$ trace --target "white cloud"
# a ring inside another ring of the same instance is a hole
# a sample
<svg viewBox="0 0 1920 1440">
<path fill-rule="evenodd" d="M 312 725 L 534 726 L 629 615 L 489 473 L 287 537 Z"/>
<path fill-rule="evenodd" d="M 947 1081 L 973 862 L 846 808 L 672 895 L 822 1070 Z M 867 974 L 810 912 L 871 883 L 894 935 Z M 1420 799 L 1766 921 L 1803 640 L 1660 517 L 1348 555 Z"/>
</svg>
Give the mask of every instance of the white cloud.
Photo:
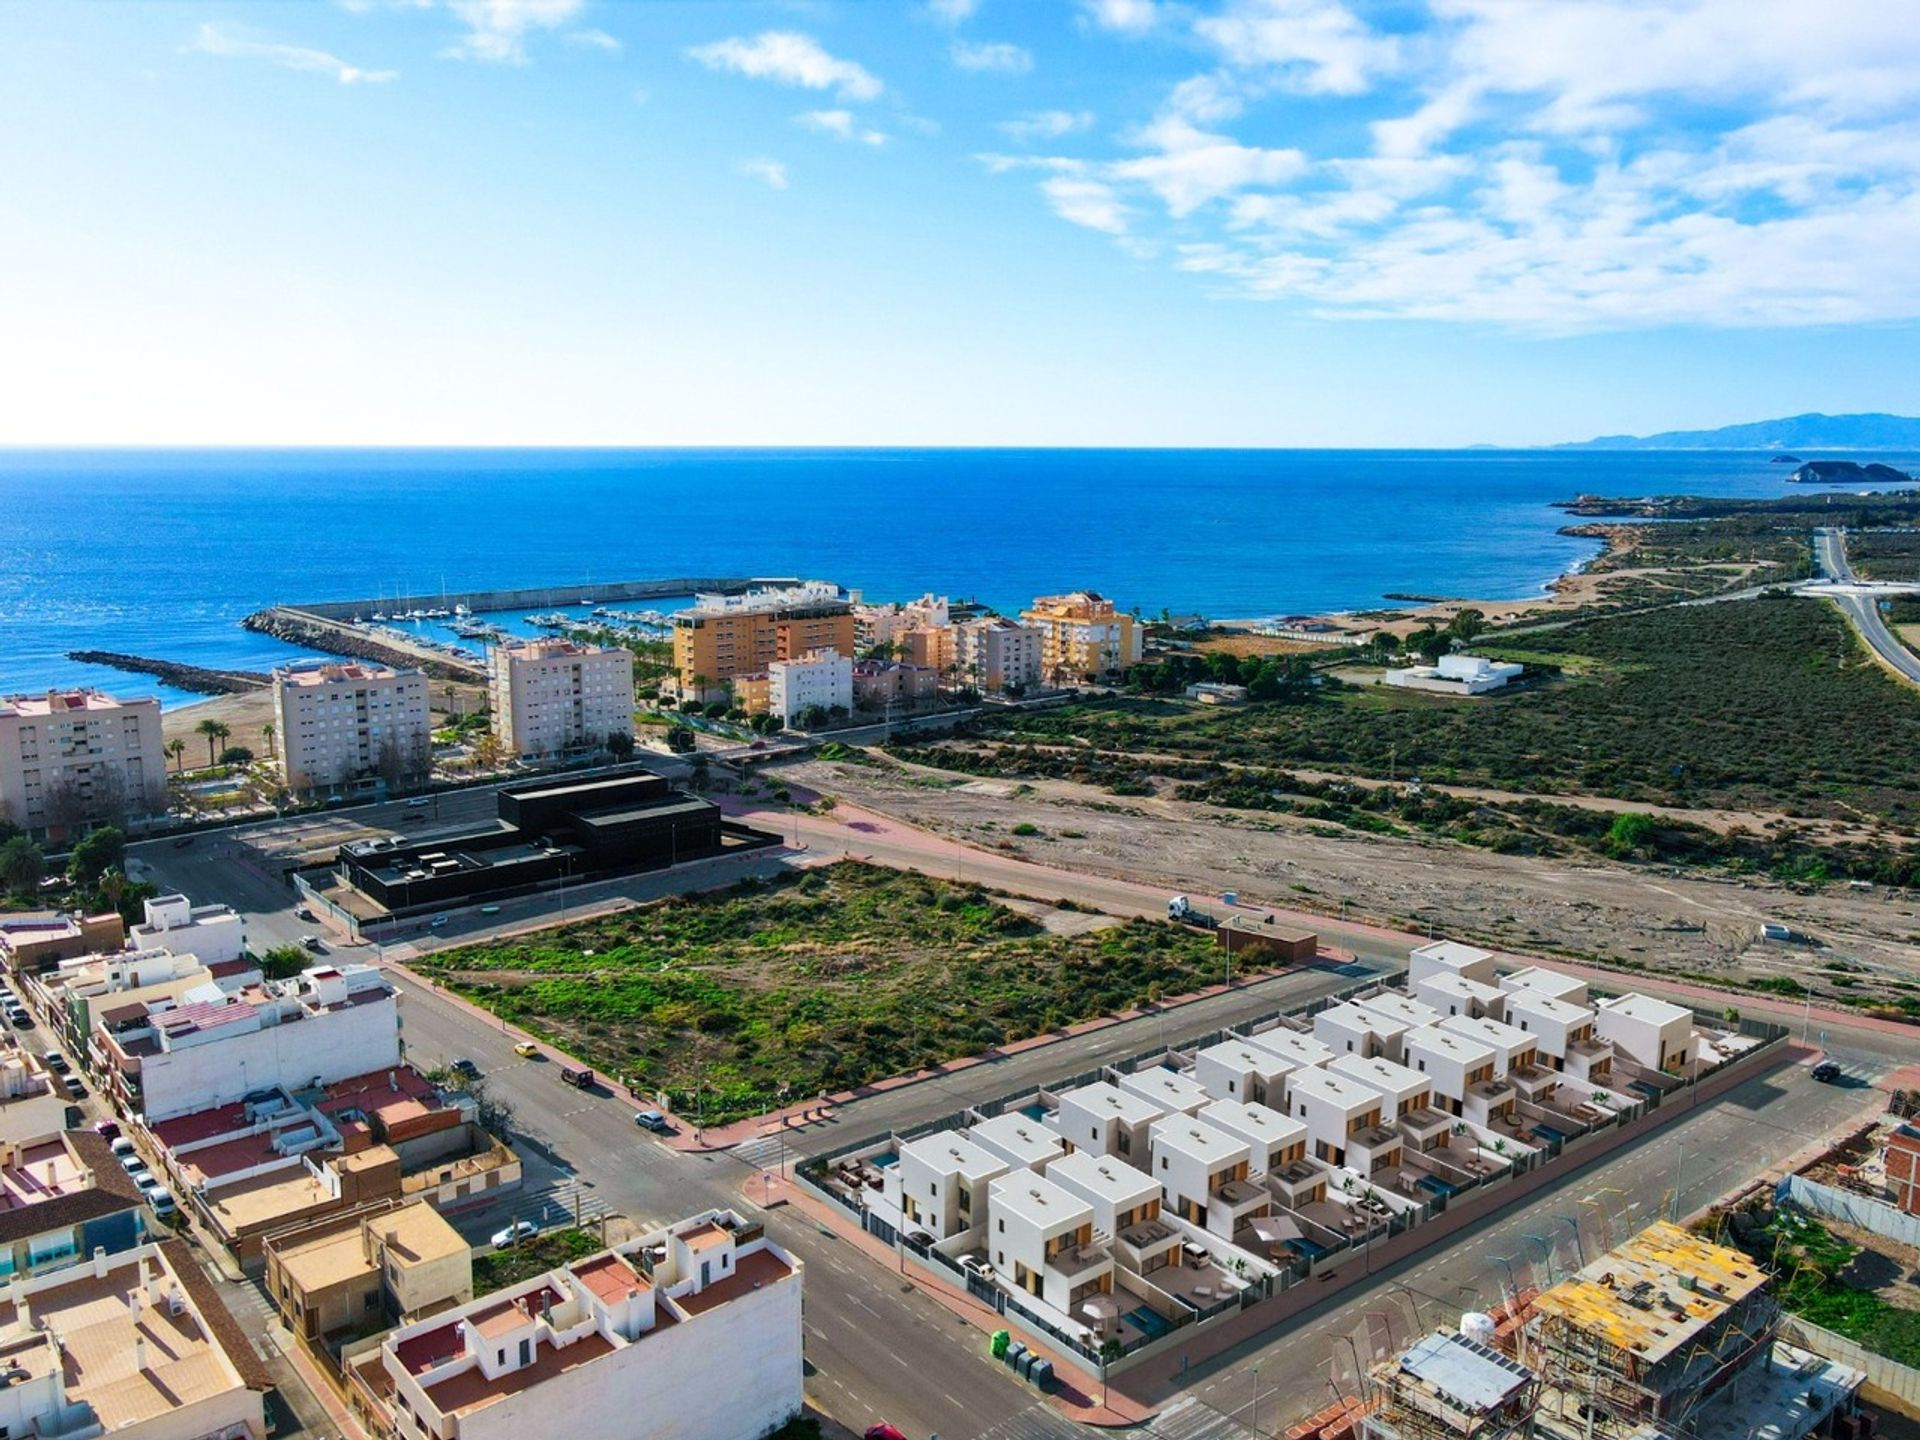
<svg viewBox="0 0 1920 1440">
<path fill-rule="evenodd" d="M 582 47 L 596 49 L 609 53 L 620 53 L 624 47 L 621 41 L 604 30 L 591 27 L 568 32 L 566 38 L 569 43 Z"/>
<path fill-rule="evenodd" d="M 1060 175 L 1042 182 L 1040 190 L 1056 214 L 1072 223 L 1117 236 L 1127 234 L 1131 212 L 1112 187 L 1099 181 Z"/>
<path fill-rule="evenodd" d="M 296 45 L 248 39 L 237 35 L 218 25 L 204 23 L 186 49 L 199 53 L 232 58 L 259 59 L 287 69 L 324 75 L 343 85 L 386 83 L 397 78 L 399 72 L 392 70 L 369 70 L 353 65 L 326 51 Z"/>
<path fill-rule="evenodd" d="M 1216 48 L 1227 63 L 1241 69 L 1272 70 L 1282 83 L 1308 93 L 1354 95 L 1366 92 L 1377 75 L 1397 66 L 1399 47 L 1395 38 L 1374 33 L 1339 0 L 1235 0 L 1219 15 L 1199 19 L 1193 29 Z"/>
<path fill-rule="evenodd" d="M 1088 19 L 1100 29 L 1127 35 L 1140 35 L 1153 28 L 1161 16 L 1155 0 L 1082 0 L 1082 8 Z"/>
<path fill-rule="evenodd" d="M 1118 162 L 1108 167 L 1109 176 L 1146 185 L 1160 197 L 1175 218 L 1187 216 L 1207 203 L 1257 185 L 1275 185 L 1294 179 L 1307 169 L 1308 161 L 1300 150 L 1242 146 L 1228 137 L 1200 130 L 1179 117 L 1165 117 L 1140 131 L 1135 140 L 1156 152 L 1137 159 Z"/>
<path fill-rule="evenodd" d="M 584 0 L 447 0 L 448 9 L 468 26 L 467 34 L 445 53 L 453 57 L 497 63 L 523 64 L 526 60 L 525 42 L 531 32 L 556 29 L 572 22 L 584 7 Z"/>
<path fill-rule="evenodd" d="M 1096 118 L 1092 111 L 1045 110 L 1029 113 L 1020 117 L 1000 122 L 997 128 L 1013 138 L 1026 142 L 1043 139 L 1057 139 L 1092 127 Z"/>
<path fill-rule="evenodd" d="M 785 165 L 779 161 L 767 158 L 753 158 L 739 162 L 736 168 L 741 175 L 760 181 L 770 188 L 783 191 L 789 188 L 789 180 Z"/>
<path fill-rule="evenodd" d="M 861 126 L 852 112 L 845 109 L 806 111 L 794 117 L 796 122 L 806 128 L 846 141 L 858 141 L 873 147 L 886 143 L 887 136 L 878 130 Z"/>
<path fill-rule="evenodd" d="M 690 56 L 709 68 L 816 90 L 836 90 L 844 100 L 865 101 L 876 98 L 883 90 L 882 82 L 858 63 L 832 56 L 811 37 L 797 32 L 767 31 L 753 38 L 733 37 L 689 50 Z"/>
<path fill-rule="evenodd" d="M 1033 57 L 1027 50 L 1013 44 L 1001 42 L 956 42 L 949 50 L 954 64 L 964 70 L 974 72 L 987 72 L 1017 75 L 1026 74 L 1033 69 Z"/>
<path fill-rule="evenodd" d="M 927 0 L 928 11 L 941 23 L 952 26 L 960 24 L 971 18 L 978 8 L 978 0 Z"/>
</svg>

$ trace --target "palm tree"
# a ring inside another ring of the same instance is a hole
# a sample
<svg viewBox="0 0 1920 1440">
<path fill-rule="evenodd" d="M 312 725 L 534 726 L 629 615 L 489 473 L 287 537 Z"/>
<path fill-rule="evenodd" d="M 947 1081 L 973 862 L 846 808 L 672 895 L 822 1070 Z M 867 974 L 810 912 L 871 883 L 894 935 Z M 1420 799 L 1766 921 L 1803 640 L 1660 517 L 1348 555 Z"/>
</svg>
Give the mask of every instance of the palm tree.
<svg viewBox="0 0 1920 1440">
<path fill-rule="evenodd" d="M 182 758 L 186 749 L 186 742 L 181 738 L 177 736 L 165 742 L 164 752 L 174 760 L 177 774 L 182 768 Z"/>
<path fill-rule="evenodd" d="M 209 749 L 209 769 L 216 763 L 216 744 L 224 728 L 219 722 L 211 719 L 203 719 L 195 727 L 196 733 L 206 737 Z"/>
<path fill-rule="evenodd" d="M 261 730 L 269 751 L 270 760 L 277 758 L 277 751 L 275 747 L 275 739 L 277 732 L 277 727 L 273 721 L 262 723 Z"/>
<path fill-rule="evenodd" d="M 216 742 L 223 750 L 231 734 L 230 728 L 222 723 L 214 722 L 209 738 L 210 752 L 214 749 Z"/>
</svg>

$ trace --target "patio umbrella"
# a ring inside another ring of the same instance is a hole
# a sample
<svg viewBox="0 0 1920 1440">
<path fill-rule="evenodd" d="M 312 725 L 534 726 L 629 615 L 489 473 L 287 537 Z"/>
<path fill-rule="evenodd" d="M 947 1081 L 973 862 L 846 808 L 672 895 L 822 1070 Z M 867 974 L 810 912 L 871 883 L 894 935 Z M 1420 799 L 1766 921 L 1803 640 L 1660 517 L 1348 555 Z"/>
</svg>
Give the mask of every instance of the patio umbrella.
<svg viewBox="0 0 1920 1440">
<path fill-rule="evenodd" d="M 1303 1238 L 1303 1232 L 1293 1220 L 1285 1217 L 1269 1216 L 1253 1218 L 1248 1224 L 1257 1238 L 1270 1245 Z"/>
</svg>

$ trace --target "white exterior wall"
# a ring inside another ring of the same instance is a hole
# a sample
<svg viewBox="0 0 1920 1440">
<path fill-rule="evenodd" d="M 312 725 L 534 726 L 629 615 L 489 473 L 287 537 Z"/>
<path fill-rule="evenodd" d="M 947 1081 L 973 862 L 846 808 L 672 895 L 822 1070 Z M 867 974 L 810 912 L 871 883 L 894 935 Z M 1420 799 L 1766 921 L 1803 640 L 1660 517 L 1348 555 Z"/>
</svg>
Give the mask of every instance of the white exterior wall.
<svg viewBox="0 0 1920 1440">
<path fill-rule="evenodd" d="M 489 696 L 496 727 L 508 754 L 525 759 L 544 759 L 568 753 L 603 750 L 611 733 L 633 734 L 634 694 L 632 653 L 626 649 L 580 646 L 567 642 L 535 641 L 524 644 L 492 647 L 488 653 Z"/>
<path fill-rule="evenodd" d="M 1413 994 L 1421 1002 L 1435 1010 L 1438 1018 L 1453 1015 L 1484 1016 L 1498 1020 L 1505 1018 L 1509 993 L 1497 987 L 1454 974 L 1430 974 L 1412 983 Z"/>
<path fill-rule="evenodd" d="M 1367 1013 L 1348 1003 L 1321 1012 L 1314 1017 L 1314 1036 L 1336 1055 L 1350 1055 L 1367 1056 L 1387 1053 L 1389 1045 L 1381 1030 L 1392 1032 L 1400 1028 Z"/>
<path fill-rule="evenodd" d="M 1390 1124 L 1403 1113 L 1423 1108 L 1429 1104 L 1433 1089 L 1432 1081 L 1420 1072 L 1381 1058 L 1363 1061 L 1355 1057 L 1339 1057 L 1327 1067 L 1331 1073 L 1351 1079 L 1380 1095 L 1382 1102 L 1382 1124 Z"/>
<path fill-rule="evenodd" d="M 1601 1002 L 1594 1011 L 1597 1036 L 1613 1044 L 1618 1052 L 1647 1069 L 1663 1069 L 1691 1058 L 1693 1019 L 1691 1012 L 1644 996 L 1631 995 Z"/>
<path fill-rule="evenodd" d="M 1319 1156 L 1322 1147 L 1343 1154 L 1348 1145 L 1349 1124 L 1371 1111 L 1385 1118 L 1385 1103 L 1376 1092 L 1352 1080 L 1331 1075 L 1324 1071 L 1310 1070 L 1299 1072 L 1293 1077 L 1290 1092 L 1294 1117 L 1306 1125 L 1311 1151 Z"/>
<path fill-rule="evenodd" d="M 772 662 L 769 667 L 769 710 L 790 725 L 799 713 L 815 705 L 830 710 L 837 708 L 850 712 L 853 706 L 852 660 L 833 650 L 811 652 L 802 659 Z"/>
<path fill-rule="evenodd" d="M 1194 1058 L 1193 1074 L 1214 1099 L 1256 1103 L 1284 1110 L 1284 1079 L 1295 1066 L 1242 1041 L 1228 1040 L 1199 1051 Z"/>
<path fill-rule="evenodd" d="M 1250 1174 L 1258 1175 L 1283 1165 L 1285 1153 L 1292 1146 L 1305 1146 L 1307 1135 L 1304 1123 L 1279 1110 L 1262 1104 L 1220 1101 L 1202 1109 L 1197 1119 L 1249 1145 Z"/>
<path fill-rule="evenodd" d="M 161 896 L 144 903 L 145 922 L 129 930 L 129 946 L 138 949 L 163 950 L 191 956 L 208 966 L 239 959 L 245 951 L 246 941 L 243 917 L 225 905 L 193 907 L 183 896 Z"/>
<path fill-rule="evenodd" d="M 1071 1146 L 1101 1155 L 1115 1155 L 1142 1169 L 1148 1164 L 1149 1126 L 1165 1112 L 1155 1103 L 1101 1081 L 1062 1095 L 1051 1127 Z"/>
<path fill-rule="evenodd" d="M 417 671 L 378 666 L 332 664 L 281 668 L 273 676 L 275 719 L 283 773 L 289 789 L 304 790 L 341 785 L 357 777 L 376 773 L 389 743 L 400 753 L 407 774 L 425 774 L 431 762 L 431 721 L 427 680 Z"/>
<path fill-rule="evenodd" d="M 1061 1189 L 1091 1207 L 1096 1234 L 1111 1238 L 1115 1235 L 1119 1215 L 1161 1200 L 1161 1186 L 1154 1178 L 1116 1158 L 1081 1152 L 1048 1166 L 1048 1178 Z"/>
<path fill-rule="evenodd" d="M 44 696 L 15 696 L 0 701 L 0 815 L 31 831 L 43 831 L 57 816 L 64 795 L 76 800 L 89 793 L 99 805 L 116 793 L 127 816 L 140 817 L 164 811 L 166 766 L 158 700 L 144 698 L 121 702 L 93 691 L 56 691 Z M 87 697 L 81 709 L 56 708 L 75 693 Z"/>
<path fill-rule="evenodd" d="M 1496 1078 L 1505 1077 L 1511 1069 L 1531 1062 L 1539 1048 L 1537 1038 L 1512 1026 L 1486 1019 L 1475 1020 L 1457 1016 L 1449 1017 L 1440 1023 L 1441 1028 L 1485 1045 L 1493 1051 Z"/>
<path fill-rule="evenodd" d="M 1016 686 L 1029 689 L 1040 684 L 1043 677 L 1044 636 L 1041 629 L 1004 620 L 983 619 L 955 627 L 955 661 L 961 678 L 988 693 L 997 693 Z"/>
<path fill-rule="evenodd" d="M 1571 1038 L 1582 1031 L 1590 1036 L 1596 1019 L 1593 1011 L 1555 1001 L 1548 997 L 1522 993 L 1511 996 L 1507 1022 L 1538 1038 L 1540 1053 L 1560 1062 L 1565 1059 Z"/>
<path fill-rule="evenodd" d="M 1431 1081 L 1434 1093 L 1458 1106 L 1464 1099 L 1470 1075 L 1484 1067 L 1492 1074 L 1497 1061 L 1492 1046 L 1435 1026 L 1409 1032 L 1405 1040 L 1405 1057 L 1408 1064 Z"/>
<path fill-rule="evenodd" d="M 390 994 L 382 1001 L 369 1001 L 246 1032 L 234 1033 L 141 1058 L 142 1111 L 148 1124 L 237 1101 L 250 1091 L 273 1085 L 299 1089 L 318 1078 L 322 1084 L 399 1066 L 400 1056 L 397 1000 Z"/>
<path fill-rule="evenodd" d="M 1006 1164 L 955 1133 L 926 1136 L 902 1146 L 888 1186 L 896 1205 L 911 1198 L 918 1214 L 907 1222 L 943 1240 L 985 1222 L 988 1183 L 1007 1169 Z M 968 1190 L 968 1204 L 963 1213 L 959 1203 L 962 1189 Z"/>
</svg>

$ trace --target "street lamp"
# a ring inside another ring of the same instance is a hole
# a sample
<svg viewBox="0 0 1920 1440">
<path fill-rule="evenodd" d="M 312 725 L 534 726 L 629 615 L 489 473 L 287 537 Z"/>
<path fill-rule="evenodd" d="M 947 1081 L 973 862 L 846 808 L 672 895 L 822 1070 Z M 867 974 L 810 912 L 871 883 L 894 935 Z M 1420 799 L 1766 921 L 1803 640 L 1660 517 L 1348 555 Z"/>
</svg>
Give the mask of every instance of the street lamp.
<svg viewBox="0 0 1920 1440">
<path fill-rule="evenodd" d="M 1563 1215 L 1556 1215 L 1552 1217 L 1557 1221 L 1568 1224 L 1572 1230 L 1576 1243 L 1576 1252 L 1581 1265 L 1585 1266 L 1584 1246 L 1578 1225 L 1577 1218 Z"/>
</svg>

